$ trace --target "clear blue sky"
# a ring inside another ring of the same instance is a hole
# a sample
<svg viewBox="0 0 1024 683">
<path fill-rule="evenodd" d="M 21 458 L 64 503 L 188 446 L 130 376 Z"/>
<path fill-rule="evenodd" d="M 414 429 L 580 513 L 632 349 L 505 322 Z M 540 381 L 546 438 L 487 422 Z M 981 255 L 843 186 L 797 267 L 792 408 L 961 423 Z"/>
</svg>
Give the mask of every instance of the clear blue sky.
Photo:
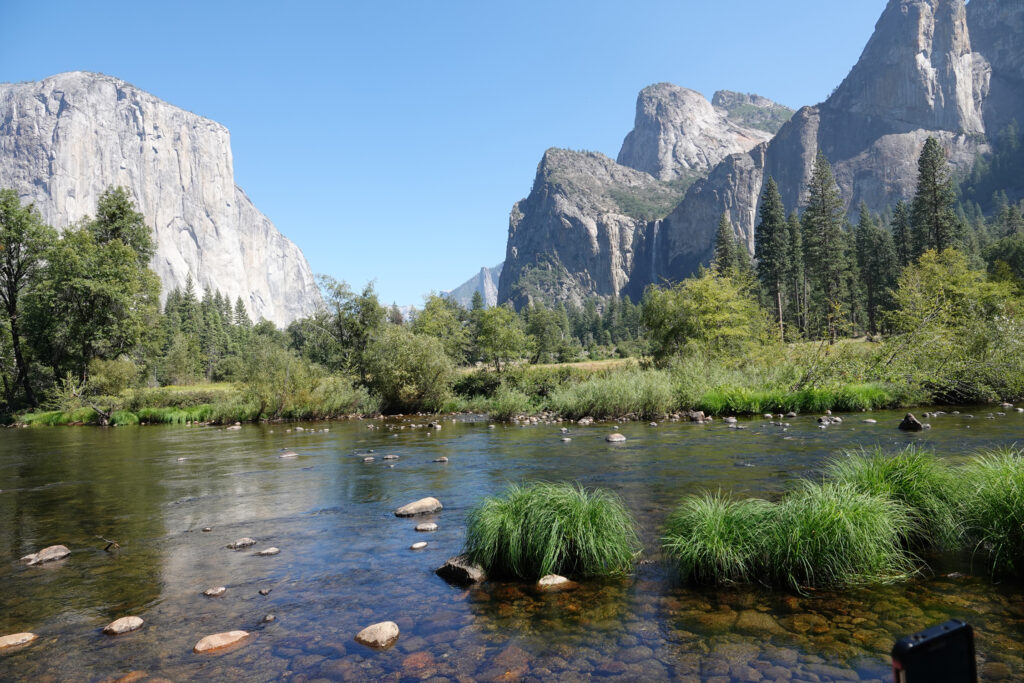
<svg viewBox="0 0 1024 683">
<path fill-rule="evenodd" d="M 885 5 L 885 0 L 787 0 L 781 3 L 752 0 L 577 0 L 300 2 L 136 0 L 4 0 L 0 32 L 0 81 L 36 80 L 62 71 L 89 70 L 117 76 L 171 103 L 226 124 L 232 134 L 236 182 L 281 231 L 301 247 L 314 269 L 360 287 L 373 278 L 384 303 L 421 304 L 424 293 L 455 287 L 482 267 L 504 259 L 509 209 L 529 191 L 542 151 L 553 146 L 600 151 L 614 158 L 633 121 L 636 92 L 648 84 L 667 81 L 712 95 L 718 88 L 758 93 L 795 108 L 823 100 L 853 66 Z"/>
</svg>

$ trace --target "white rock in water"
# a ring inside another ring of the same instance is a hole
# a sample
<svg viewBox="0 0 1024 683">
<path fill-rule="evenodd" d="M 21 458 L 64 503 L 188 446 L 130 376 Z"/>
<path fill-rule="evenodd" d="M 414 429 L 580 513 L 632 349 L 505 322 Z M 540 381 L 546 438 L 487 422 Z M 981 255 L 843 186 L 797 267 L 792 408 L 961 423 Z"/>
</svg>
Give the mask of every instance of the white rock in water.
<svg viewBox="0 0 1024 683">
<path fill-rule="evenodd" d="M 270 547 L 255 553 L 258 556 L 272 556 L 276 555 L 280 553 L 280 549 L 276 547 Z"/>
<path fill-rule="evenodd" d="M 35 565 L 62 559 L 70 555 L 70 551 L 65 545 L 54 545 L 45 548 L 35 553 L 22 557 L 21 561 L 30 565 Z"/>
<path fill-rule="evenodd" d="M 144 621 L 140 617 L 134 616 L 127 616 L 116 620 L 107 625 L 102 631 L 108 635 L 118 635 L 137 630 L 142 627 Z"/>
<path fill-rule="evenodd" d="M 25 632 L 10 635 L 0 636 L 0 651 L 10 648 L 19 647 L 30 643 L 39 637 L 33 633 Z"/>
<path fill-rule="evenodd" d="M 249 537 L 243 537 L 225 546 L 229 549 L 235 550 L 245 548 L 256 544 L 258 542 L 256 540 Z"/>
<path fill-rule="evenodd" d="M 14 188 L 25 203 L 33 202 L 45 221 L 61 230 L 85 216 L 95 215 L 98 195 L 109 186 L 124 186 L 153 231 L 156 251 L 150 265 L 161 279 L 163 292 L 184 287 L 188 273 L 195 279 L 196 291 L 219 289 L 233 302 L 241 296 L 251 320 L 266 318 L 282 328 L 295 319 L 311 315 L 321 302 L 314 276 L 300 249 L 281 234 L 236 185 L 229 131 L 223 125 L 176 107 L 121 80 L 106 75 L 78 71 L 59 74 L 36 82 L 0 84 L 0 121 L 13 118 L 16 124 L 0 128 L 0 176 L 3 186 Z"/>
<path fill-rule="evenodd" d="M 240 630 L 235 630 L 211 635 L 204 637 L 194 646 L 193 651 L 196 653 L 206 653 L 218 650 L 234 645 L 243 641 L 249 636 L 248 632 Z"/>
<path fill-rule="evenodd" d="M 292 450 L 287 450 L 281 453 L 280 453 L 278 457 L 287 459 L 294 458 L 298 457 L 298 453 Z"/>
<path fill-rule="evenodd" d="M 202 595 L 209 597 L 218 597 L 222 595 L 226 592 L 226 587 L 222 586 L 210 588 L 203 591 Z"/>
<path fill-rule="evenodd" d="M 420 532 L 432 532 L 438 530 L 438 525 L 433 522 L 427 522 L 419 524 L 415 527 L 415 531 Z"/>
<path fill-rule="evenodd" d="M 573 588 L 577 585 L 570 580 L 562 576 L 554 574 L 543 576 L 537 583 L 538 588 L 546 590 L 552 590 Z"/>
<path fill-rule="evenodd" d="M 427 497 L 403 506 L 396 510 L 394 514 L 399 517 L 407 517 L 434 512 L 441 510 L 443 506 L 439 500 L 433 497 Z"/>
<path fill-rule="evenodd" d="M 356 642 L 369 647 L 381 649 L 387 648 L 394 644 L 398 639 L 400 634 L 399 627 L 393 621 L 386 621 L 369 626 L 360 631 L 355 637 Z"/>
<path fill-rule="evenodd" d="M 614 433 L 606 436 L 606 441 L 612 443 L 618 443 L 626 441 L 626 437 L 620 433 Z"/>
<path fill-rule="evenodd" d="M 862 422 L 865 424 L 877 424 L 877 420 L 873 419 L 864 419 Z"/>
<path fill-rule="evenodd" d="M 417 542 L 411 545 L 410 548 L 412 550 L 419 550 L 427 547 L 427 542 L 421 541 L 422 542 Z"/>
</svg>

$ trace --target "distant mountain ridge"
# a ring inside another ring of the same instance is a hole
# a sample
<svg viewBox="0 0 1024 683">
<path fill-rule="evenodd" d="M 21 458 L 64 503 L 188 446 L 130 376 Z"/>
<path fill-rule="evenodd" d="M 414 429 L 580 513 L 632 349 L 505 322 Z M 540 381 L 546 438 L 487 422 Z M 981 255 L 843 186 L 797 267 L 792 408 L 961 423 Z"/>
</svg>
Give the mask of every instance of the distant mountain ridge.
<svg viewBox="0 0 1024 683">
<path fill-rule="evenodd" d="M 848 209 L 863 201 L 876 212 L 914 194 L 918 154 L 929 136 L 938 138 L 957 172 L 970 169 L 978 155 L 988 151 L 987 139 L 1024 114 L 1024 3 L 985 0 L 889 0 L 856 66 L 824 103 L 801 109 L 770 135 L 753 138 L 751 132 L 785 118 L 768 99 L 722 91 L 706 107 L 686 89 L 660 84 L 643 89 L 637 103 L 637 122 L 617 159 L 680 191 L 672 206 L 659 215 L 629 216 L 619 204 L 594 201 L 594 182 L 609 196 L 604 170 L 595 166 L 595 181 L 575 177 L 572 190 L 549 183 L 539 171 L 530 196 L 513 207 L 499 298 L 519 306 L 535 298 L 578 301 L 589 296 L 640 295 L 648 284 L 681 280 L 709 260 L 717 221 L 725 212 L 737 238 L 752 252 L 760 197 L 769 177 L 775 178 L 788 211 L 801 206 L 813 162 L 819 148 L 828 156 Z M 639 188 L 650 195 L 650 182 L 634 177 L 622 189 Z"/>
<path fill-rule="evenodd" d="M 151 264 L 161 279 L 164 296 L 171 288 L 183 286 L 189 273 L 199 287 L 222 291 L 232 302 L 240 296 L 254 320 L 263 317 L 280 326 L 312 313 L 322 301 L 315 280 L 303 253 L 261 213 L 235 183 L 229 131 L 220 124 L 171 105 L 123 81 L 109 76 L 79 71 L 59 74 L 34 83 L 0 84 L 0 187 L 14 188 L 24 201 L 33 201 L 46 221 L 61 229 L 94 212 L 98 196 L 111 184 L 126 187 L 155 233 L 156 253 Z"/>
<path fill-rule="evenodd" d="M 498 294 L 498 283 L 504 264 L 500 263 L 490 268 L 482 267 L 478 273 L 461 285 L 449 291 L 441 293 L 442 295 L 466 308 L 471 307 L 474 294 L 480 292 L 485 307 L 492 307 L 497 304 Z"/>
</svg>

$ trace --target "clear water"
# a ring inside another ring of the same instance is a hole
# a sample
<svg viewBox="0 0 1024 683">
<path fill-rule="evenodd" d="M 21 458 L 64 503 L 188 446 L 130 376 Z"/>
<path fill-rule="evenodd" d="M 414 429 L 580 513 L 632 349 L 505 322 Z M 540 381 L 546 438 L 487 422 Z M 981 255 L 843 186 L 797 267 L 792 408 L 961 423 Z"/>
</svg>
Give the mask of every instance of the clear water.
<svg viewBox="0 0 1024 683">
<path fill-rule="evenodd" d="M 889 681 L 888 653 L 895 638 L 955 616 L 974 624 L 983 680 L 1024 679 L 1024 585 L 989 580 L 982 569 L 951 561 L 933 576 L 870 590 L 800 595 L 760 588 L 700 590 L 678 584 L 658 552 L 659 527 L 681 495 L 715 489 L 765 497 L 777 496 L 796 477 L 815 474 L 825 460 L 843 448 L 923 442 L 955 460 L 977 448 L 1012 443 L 1024 437 L 1024 414 L 984 419 L 993 408 L 977 408 L 976 419 L 952 415 L 933 419 L 934 429 L 915 435 L 896 431 L 900 413 L 872 413 L 879 425 L 861 424 L 862 415 L 847 415 L 844 424 L 820 431 L 812 416 L 793 419 L 787 432 L 762 420 L 745 421 L 745 430 L 685 423 L 512 426 L 462 416 L 439 431 L 411 427 L 427 418 L 292 425 L 245 426 L 238 432 L 209 427 L 42 428 L 5 430 L 0 439 L 0 635 L 32 630 L 41 638 L 23 649 L 0 655 L 1 680 L 177 680 L 566 680 L 869 681 Z M 448 586 L 432 572 L 461 549 L 467 510 L 483 496 L 500 492 L 509 482 L 572 480 L 617 491 L 639 521 L 645 549 L 643 561 L 628 579 L 585 584 L 571 592 L 541 595 L 525 584 L 491 583 L 469 590 Z M 402 634 L 395 647 L 379 653 L 353 642 L 361 628 L 384 619 L 398 622 Z M 238 629 L 255 634 L 243 646 L 210 656 L 191 653 L 204 635 Z M 414 520 L 394 518 L 393 509 L 430 494 L 444 502 L 443 512 Z M 73 550 L 66 560 L 33 568 L 18 562 L 21 556 L 58 542 Z M 117 637 L 102 635 L 104 625 L 130 613 L 146 620 L 141 631 Z M 224 546 L 243 535 L 259 540 L 253 548 L 233 552 Z M 438 532 L 416 533 L 415 523 L 436 520 Z M 613 428 L 629 437 L 625 444 L 604 443 Z M 202 596 L 203 589 L 224 585 L 228 591 L 217 599 Z M 282 549 L 274 558 L 253 556 L 268 545 Z M 569 426 L 573 441 L 562 444 L 559 426 Z M 283 448 L 299 452 L 295 459 L 278 458 Z M 120 549 L 107 553 L 105 538 L 118 541 Z M 422 551 L 408 549 L 422 539 L 430 544 Z M 361 461 L 372 448 L 376 461 Z"/>
</svg>

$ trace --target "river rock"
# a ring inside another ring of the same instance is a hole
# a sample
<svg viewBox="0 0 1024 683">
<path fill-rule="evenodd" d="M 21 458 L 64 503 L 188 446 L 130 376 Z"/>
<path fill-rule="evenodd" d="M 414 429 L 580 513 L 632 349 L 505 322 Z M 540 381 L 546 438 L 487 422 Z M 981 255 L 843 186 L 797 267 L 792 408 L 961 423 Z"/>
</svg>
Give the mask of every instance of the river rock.
<svg viewBox="0 0 1024 683">
<path fill-rule="evenodd" d="M 900 424 L 898 428 L 904 431 L 923 431 L 924 426 L 912 413 L 908 413 Z"/>
<path fill-rule="evenodd" d="M 446 456 L 442 456 L 440 457 L 435 459 L 431 462 L 438 463 L 445 463 L 449 462 L 449 460 Z"/>
<path fill-rule="evenodd" d="M 366 463 L 370 463 L 375 461 L 375 458 L 372 456 L 367 456 L 362 459 L 362 462 Z"/>
<path fill-rule="evenodd" d="M 196 653 L 207 653 L 219 650 L 239 643 L 249 637 L 248 631 L 236 630 L 211 635 L 204 637 L 194 646 L 193 651 Z"/>
<path fill-rule="evenodd" d="M 415 531 L 420 532 L 432 532 L 438 530 L 438 525 L 433 522 L 427 522 L 419 524 L 415 527 Z"/>
<path fill-rule="evenodd" d="M 243 537 L 225 546 L 229 549 L 236 550 L 245 548 L 256 544 L 258 542 L 256 540 L 249 537 Z"/>
<path fill-rule="evenodd" d="M 62 559 L 70 555 L 70 551 L 65 545 L 54 545 L 45 548 L 35 553 L 22 557 L 21 561 L 29 565 L 35 565 Z"/>
<path fill-rule="evenodd" d="M 270 547 L 263 550 L 257 552 L 255 555 L 260 556 L 272 556 L 276 555 L 280 553 L 280 549 L 276 547 Z"/>
<path fill-rule="evenodd" d="M 413 543 L 410 547 L 411 550 L 420 550 L 426 548 L 428 544 L 424 541 Z"/>
<path fill-rule="evenodd" d="M 278 458 L 289 459 L 298 457 L 298 453 L 292 450 L 286 450 L 279 454 Z"/>
<path fill-rule="evenodd" d="M 577 587 L 576 583 L 562 576 L 554 574 L 550 574 L 541 578 L 537 583 L 537 588 L 548 591 L 569 590 Z"/>
<path fill-rule="evenodd" d="M 865 424 L 877 424 L 877 420 L 873 419 L 865 419 L 861 421 Z"/>
<path fill-rule="evenodd" d="M 585 426 L 593 424 L 595 418 L 588 416 L 578 419 L 578 425 Z"/>
<path fill-rule="evenodd" d="M 620 433 L 614 433 L 606 436 L 606 441 L 610 443 L 620 443 L 626 441 L 626 437 Z"/>
<path fill-rule="evenodd" d="M 234 431 L 241 430 L 241 426 L 240 424 L 237 424 L 226 427 L 225 430 L 230 431 Z"/>
<path fill-rule="evenodd" d="M 468 559 L 464 554 L 456 557 L 449 558 L 444 565 L 436 570 L 435 573 L 447 582 L 459 585 L 467 585 L 475 583 L 480 583 L 486 580 L 486 574 L 484 570 L 477 565 L 470 563 Z"/>
<path fill-rule="evenodd" d="M 226 592 L 226 587 L 222 586 L 210 588 L 203 591 L 202 595 L 209 597 L 218 597 L 222 595 Z"/>
<path fill-rule="evenodd" d="M 0 651 L 25 645 L 33 641 L 39 637 L 35 633 L 25 632 L 10 635 L 0 636 Z"/>
<path fill-rule="evenodd" d="M 385 649 L 391 646 L 398 640 L 400 633 L 399 627 L 393 621 L 387 621 L 368 626 L 358 633 L 355 637 L 356 642 L 371 648 L 381 649 Z"/>
<path fill-rule="evenodd" d="M 561 437 L 561 442 L 566 443 L 568 443 L 572 441 L 572 438 L 570 437 Z"/>
<path fill-rule="evenodd" d="M 116 620 L 107 625 L 102 631 L 108 635 L 119 635 L 137 630 L 142 627 L 144 621 L 140 617 L 134 616 L 127 616 Z"/>
<path fill-rule="evenodd" d="M 382 459 L 386 461 L 389 461 L 396 460 L 400 459 L 400 456 L 391 454 L 387 455 L 384 455 Z"/>
<path fill-rule="evenodd" d="M 785 417 L 790 419 L 795 418 L 797 417 L 797 413 L 793 411 L 789 411 L 791 412 L 786 413 Z"/>
<path fill-rule="evenodd" d="M 394 514 L 399 517 L 408 517 L 435 512 L 443 509 L 442 503 L 437 499 L 433 497 L 427 497 L 405 505 L 394 511 Z"/>
</svg>

